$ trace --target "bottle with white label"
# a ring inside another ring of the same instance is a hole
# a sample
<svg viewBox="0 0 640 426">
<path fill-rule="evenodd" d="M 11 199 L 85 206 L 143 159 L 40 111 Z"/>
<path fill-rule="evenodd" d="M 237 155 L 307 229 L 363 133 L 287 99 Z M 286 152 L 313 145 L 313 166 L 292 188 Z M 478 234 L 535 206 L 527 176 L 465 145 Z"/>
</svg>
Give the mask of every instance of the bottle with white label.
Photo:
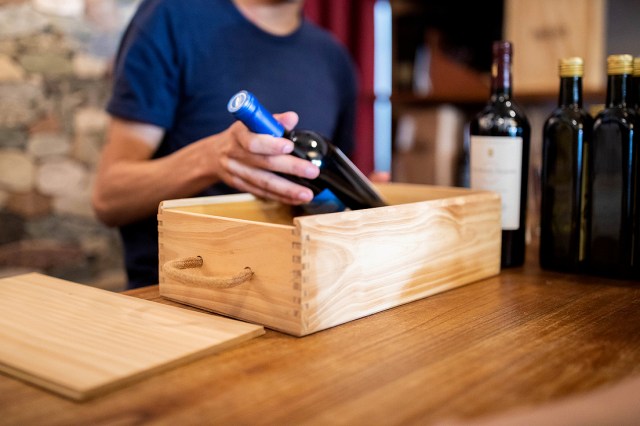
<svg viewBox="0 0 640 426">
<path fill-rule="evenodd" d="M 511 68 L 513 53 L 512 43 L 506 41 L 498 41 L 493 43 L 493 58 L 491 76 L 491 96 L 487 106 L 469 123 L 470 159 L 470 188 L 494 191 L 500 194 L 502 202 L 502 236 L 501 267 L 507 267 L 523 265 L 525 256 L 525 238 L 528 174 L 530 145 L 530 125 L 523 111 L 512 99 L 512 77 Z"/>
</svg>

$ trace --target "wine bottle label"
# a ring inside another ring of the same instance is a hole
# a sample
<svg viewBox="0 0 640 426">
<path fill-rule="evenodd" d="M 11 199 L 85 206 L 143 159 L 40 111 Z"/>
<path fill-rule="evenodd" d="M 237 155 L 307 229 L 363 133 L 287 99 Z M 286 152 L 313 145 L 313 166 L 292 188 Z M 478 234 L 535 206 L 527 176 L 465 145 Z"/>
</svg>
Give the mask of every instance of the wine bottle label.
<svg viewBox="0 0 640 426">
<path fill-rule="evenodd" d="M 518 230 L 520 225 L 520 207 L 523 137 L 485 136 L 470 136 L 470 180 L 471 188 L 494 191 L 500 194 L 502 203 L 502 230 Z"/>
</svg>

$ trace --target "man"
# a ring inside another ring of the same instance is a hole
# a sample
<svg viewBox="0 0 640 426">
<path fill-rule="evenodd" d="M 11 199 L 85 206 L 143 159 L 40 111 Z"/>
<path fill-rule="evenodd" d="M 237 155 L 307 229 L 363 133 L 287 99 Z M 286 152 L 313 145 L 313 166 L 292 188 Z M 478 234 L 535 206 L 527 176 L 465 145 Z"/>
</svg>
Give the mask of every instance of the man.
<svg viewBox="0 0 640 426">
<path fill-rule="evenodd" d="M 270 111 L 288 111 L 275 116 L 288 129 L 297 125 L 327 135 L 346 153 L 351 152 L 357 88 L 353 66 L 345 50 L 327 33 L 302 18 L 303 0 L 144 0 L 123 37 L 116 63 L 113 94 L 107 108 L 112 117 L 98 172 L 92 200 L 98 218 L 108 225 L 120 227 L 130 288 L 158 283 L 157 206 L 162 200 L 241 191 L 294 205 L 306 203 L 313 199 L 312 191 L 274 174 L 278 172 L 314 179 L 319 173 L 318 168 L 309 162 L 290 156 L 294 144 L 285 139 L 253 134 L 226 111 L 226 103 L 233 94 L 242 89 L 252 91 Z"/>
</svg>

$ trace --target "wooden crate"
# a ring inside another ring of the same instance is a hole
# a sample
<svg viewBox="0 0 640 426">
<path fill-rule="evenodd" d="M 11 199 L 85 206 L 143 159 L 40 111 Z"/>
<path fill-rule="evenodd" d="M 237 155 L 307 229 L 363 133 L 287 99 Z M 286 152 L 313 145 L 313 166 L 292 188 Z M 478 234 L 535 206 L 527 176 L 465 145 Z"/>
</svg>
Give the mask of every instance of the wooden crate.
<svg viewBox="0 0 640 426">
<path fill-rule="evenodd" d="M 558 66 L 559 59 L 566 57 L 581 56 L 585 62 L 583 85 L 585 92 L 603 92 L 606 82 L 606 71 L 605 50 L 606 0 L 540 0 L 536 1 L 516 0 L 506 0 L 505 4 L 504 37 L 514 43 L 513 75 L 515 95 L 535 95 L 557 93 L 559 85 Z"/>
<path fill-rule="evenodd" d="M 160 294 L 167 298 L 298 336 L 302 336 L 494 275 L 499 273 L 501 232 L 499 195 L 491 192 L 407 184 L 386 184 L 377 186 L 390 206 L 379 208 L 293 218 L 289 208 L 278 203 L 261 201 L 247 194 L 164 201 L 159 208 Z M 202 259 L 202 266 L 191 269 L 175 269 L 177 259 Z M 220 289 L 233 275 L 236 280 L 233 287 Z M 242 275 L 248 266 L 253 274 L 247 282 Z"/>
</svg>

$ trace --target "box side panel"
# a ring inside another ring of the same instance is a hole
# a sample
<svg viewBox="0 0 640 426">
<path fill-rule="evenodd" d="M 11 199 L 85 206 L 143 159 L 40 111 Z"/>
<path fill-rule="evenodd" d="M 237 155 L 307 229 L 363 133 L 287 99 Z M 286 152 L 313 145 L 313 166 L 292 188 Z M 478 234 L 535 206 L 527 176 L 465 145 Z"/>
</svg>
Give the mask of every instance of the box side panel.
<svg viewBox="0 0 640 426">
<path fill-rule="evenodd" d="M 268 224 L 276 224 L 292 226 L 293 222 L 293 217 L 291 213 L 291 208 L 282 204 L 260 205 L 255 202 L 250 203 L 235 203 L 224 208 L 210 208 L 219 206 L 214 205 L 206 206 L 183 207 L 179 210 L 186 212 L 190 212 L 207 215 L 224 217 L 263 223 Z"/>
<path fill-rule="evenodd" d="M 209 286 L 195 285 L 170 278 L 161 268 L 160 273 L 160 292 L 162 296 L 187 304 L 294 334 L 300 334 L 300 245 L 295 243 L 295 227 L 277 226 L 206 216 L 171 210 L 160 210 L 159 215 L 159 265 L 179 258 L 199 256 L 204 260 L 201 269 L 189 270 L 193 274 L 214 277 L 224 277 L 236 274 L 249 266 L 254 273 L 251 280 L 232 288 L 222 289 Z"/>
<path fill-rule="evenodd" d="M 393 205 L 413 203 L 427 201 L 431 201 L 470 195 L 478 192 L 477 190 L 473 190 L 466 188 L 428 185 L 405 183 L 380 183 L 375 185 L 389 205 Z"/>
<path fill-rule="evenodd" d="M 291 207 L 274 201 L 269 201 L 259 200 L 249 194 L 232 194 L 230 195 L 225 195 L 176 200 L 164 201 L 161 205 L 161 209 L 165 211 L 170 209 L 207 215 L 216 216 L 274 224 L 279 224 L 292 226 L 293 220 Z"/>
<path fill-rule="evenodd" d="M 500 269 L 500 247 L 501 243 L 500 202 L 498 195 L 486 192 L 439 200 L 344 213 L 340 216 L 335 215 L 315 216 L 299 219 L 302 247 L 302 282 L 303 326 L 305 333 L 317 331 L 497 274 Z"/>
</svg>

